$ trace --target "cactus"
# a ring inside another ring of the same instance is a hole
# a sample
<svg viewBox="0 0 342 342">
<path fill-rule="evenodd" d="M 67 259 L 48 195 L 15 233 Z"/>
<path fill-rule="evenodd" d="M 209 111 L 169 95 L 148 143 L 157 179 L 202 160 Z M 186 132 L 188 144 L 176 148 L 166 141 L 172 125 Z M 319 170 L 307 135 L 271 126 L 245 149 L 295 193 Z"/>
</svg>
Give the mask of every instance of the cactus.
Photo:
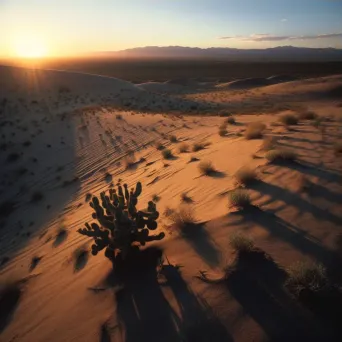
<svg viewBox="0 0 342 342">
<path fill-rule="evenodd" d="M 99 225 L 96 223 L 85 223 L 85 228 L 78 229 L 78 233 L 94 238 L 94 243 L 91 247 L 93 255 L 97 255 L 99 251 L 105 249 L 105 256 L 114 262 L 119 257 L 123 260 L 131 251 L 139 249 L 139 246 L 143 246 L 148 242 L 163 239 L 165 235 L 163 232 L 155 235 L 150 235 L 150 230 L 154 230 L 158 228 L 157 220 L 159 216 L 155 203 L 150 201 L 146 210 L 137 210 L 138 198 L 142 192 L 142 186 L 139 181 L 134 189 L 129 190 L 127 184 L 117 186 L 117 189 L 110 188 L 109 193 L 109 197 L 104 191 L 100 195 L 100 199 L 94 195 L 89 203 L 94 212 L 91 216 L 98 221 Z"/>
</svg>

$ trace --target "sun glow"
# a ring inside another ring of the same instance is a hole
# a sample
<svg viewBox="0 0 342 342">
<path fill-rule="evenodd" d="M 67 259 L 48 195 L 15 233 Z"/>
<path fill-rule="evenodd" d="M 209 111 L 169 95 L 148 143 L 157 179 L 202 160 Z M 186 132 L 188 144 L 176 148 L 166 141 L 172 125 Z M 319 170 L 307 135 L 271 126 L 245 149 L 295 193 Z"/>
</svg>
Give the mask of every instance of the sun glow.
<svg viewBox="0 0 342 342">
<path fill-rule="evenodd" d="M 41 58 L 46 56 L 47 54 L 47 49 L 43 41 L 37 37 L 31 36 L 24 36 L 26 37 L 21 37 L 16 39 L 13 43 L 13 49 L 16 56 L 22 58 L 27 58 L 31 59 L 36 58 Z"/>
</svg>

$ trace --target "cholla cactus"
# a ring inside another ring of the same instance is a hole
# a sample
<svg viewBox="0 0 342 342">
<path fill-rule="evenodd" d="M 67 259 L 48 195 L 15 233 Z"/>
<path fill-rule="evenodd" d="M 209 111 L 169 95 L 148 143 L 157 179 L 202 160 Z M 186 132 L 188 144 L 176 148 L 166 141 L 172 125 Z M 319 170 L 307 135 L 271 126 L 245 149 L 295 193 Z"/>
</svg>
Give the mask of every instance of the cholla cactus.
<svg viewBox="0 0 342 342">
<path fill-rule="evenodd" d="M 98 221 L 100 225 L 93 223 L 85 223 L 85 228 L 77 230 L 79 233 L 93 238 L 95 243 L 92 246 L 92 254 L 96 256 L 99 251 L 105 249 L 105 256 L 114 262 L 119 253 L 124 259 L 128 252 L 135 248 L 139 248 L 139 245 L 144 246 L 146 242 L 163 239 L 165 235 L 163 232 L 156 235 L 150 235 L 150 230 L 155 230 L 158 225 L 156 221 L 159 217 L 159 213 L 156 209 L 156 204 L 150 201 L 146 210 L 139 212 L 136 208 L 138 201 L 138 197 L 142 191 L 142 184 L 138 182 L 135 189 L 128 190 L 127 184 L 117 186 L 117 189 L 110 189 L 108 197 L 105 192 L 100 193 L 101 205 L 99 198 L 95 196 L 91 200 L 90 205 L 94 210 L 92 217 Z"/>
</svg>

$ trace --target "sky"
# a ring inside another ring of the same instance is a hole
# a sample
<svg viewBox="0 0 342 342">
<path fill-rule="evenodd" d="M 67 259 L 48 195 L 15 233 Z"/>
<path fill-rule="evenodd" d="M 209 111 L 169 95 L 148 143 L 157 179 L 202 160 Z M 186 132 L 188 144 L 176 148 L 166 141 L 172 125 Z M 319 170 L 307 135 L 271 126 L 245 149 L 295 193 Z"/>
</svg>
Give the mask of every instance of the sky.
<svg viewBox="0 0 342 342">
<path fill-rule="evenodd" d="M 197 47 L 263 48 L 288 45 L 311 47 L 329 47 L 342 48 L 342 0 L 0 0 L 0 56 L 7 57 L 63 56 L 78 55 L 94 51 L 113 51 L 145 46 L 166 46 L 175 45 Z"/>
</svg>

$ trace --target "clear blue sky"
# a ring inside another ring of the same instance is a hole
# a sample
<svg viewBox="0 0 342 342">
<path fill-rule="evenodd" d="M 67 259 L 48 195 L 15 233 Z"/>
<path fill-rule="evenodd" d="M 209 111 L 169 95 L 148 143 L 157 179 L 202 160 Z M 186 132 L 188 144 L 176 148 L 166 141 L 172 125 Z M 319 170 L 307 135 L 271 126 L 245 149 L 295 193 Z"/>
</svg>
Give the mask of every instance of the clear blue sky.
<svg viewBox="0 0 342 342">
<path fill-rule="evenodd" d="M 92 51 L 111 50 L 119 50 L 138 46 L 157 45 L 162 46 L 175 45 L 204 47 L 221 46 L 244 48 L 262 48 L 283 45 L 318 47 L 342 47 L 342 0 L 58 0 L 0 0 L 0 55 L 24 54 L 25 49 L 33 54 L 38 51 L 54 55 L 69 55 Z"/>
</svg>

